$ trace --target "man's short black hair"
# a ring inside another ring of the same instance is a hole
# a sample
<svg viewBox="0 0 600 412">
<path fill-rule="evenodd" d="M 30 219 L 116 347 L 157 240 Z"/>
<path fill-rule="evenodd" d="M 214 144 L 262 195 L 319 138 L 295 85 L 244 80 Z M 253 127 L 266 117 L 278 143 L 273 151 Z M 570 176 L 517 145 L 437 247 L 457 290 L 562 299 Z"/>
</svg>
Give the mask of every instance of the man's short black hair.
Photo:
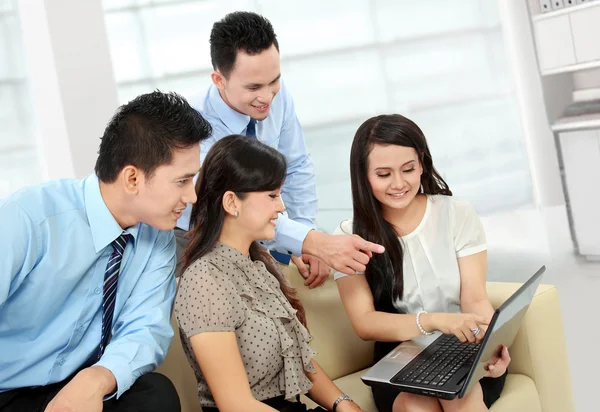
<svg viewBox="0 0 600 412">
<path fill-rule="evenodd" d="M 264 17 L 258 14 L 251 12 L 238 12 L 229 13 L 220 21 L 214 23 L 210 37 L 210 44 L 211 60 L 214 70 L 218 70 L 227 78 L 233 69 L 236 60 L 237 52 L 242 51 L 250 55 L 254 55 L 258 54 L 274 45 L 279 50 L 278 42 L 272 24 Z"/>
<path fill-rule="evenodd" d="M 164 93 L 157 91 L 141 95 L 119 107 L 104 131 L 95 168 L 96 175 L 102 182 L 113 183 L 125 166 L 132 165 L 142 170 L 150 178 L 157 167 L 171 163 L 173 156 L 173 150 L 189 148 L 210 136 L 212 132 L 210 124 L 181 96 L 175 93 Z"/>
</svg>

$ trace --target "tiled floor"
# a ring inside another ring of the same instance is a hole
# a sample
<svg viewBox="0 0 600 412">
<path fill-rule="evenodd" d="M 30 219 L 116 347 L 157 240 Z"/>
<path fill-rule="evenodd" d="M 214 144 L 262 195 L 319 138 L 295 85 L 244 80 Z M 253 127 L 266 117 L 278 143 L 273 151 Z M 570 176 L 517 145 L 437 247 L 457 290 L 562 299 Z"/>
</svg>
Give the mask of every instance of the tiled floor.
<svg viewBox="0 0 600 412">
<path fill-rule="evenodd" d="M 484 218 L 489 247 L 489 266 L 488 279 L 496 281 L 525 281 L 542 263 L 548 267 L 542 283 L 555 284 L 559 291 L 561 303 L 576 411 L 583 412 L 600 410 L 597 401 L 597 379 L 593 377 L 600 371 L 600 357 L 596 352 L 600 339 L 599 316 L 600 288 L 600 262 L 589 262 L 574 254 L 565 210 L 562 206 L 543 210 L 521 210 L 506 214 Z"/>
</svg>

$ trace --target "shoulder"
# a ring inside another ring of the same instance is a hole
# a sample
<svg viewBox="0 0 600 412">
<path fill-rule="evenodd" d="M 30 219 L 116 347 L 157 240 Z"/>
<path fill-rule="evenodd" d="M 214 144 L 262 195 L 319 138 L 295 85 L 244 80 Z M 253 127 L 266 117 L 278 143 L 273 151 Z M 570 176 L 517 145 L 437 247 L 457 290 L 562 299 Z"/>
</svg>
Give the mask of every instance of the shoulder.
<svg viewBox="0 0 600 412">
<path fill-rule="evenodd" d="M 454 196 L 438 195 L 430 195 L 428 196 L 433 211 L 446 214 L 451 218 L 462 218 L 466 215 L 476 213 L 471 203 L 462 198 Z"/>
<path fill-rule="evenodd" d="M 52 217 L 70 212 L 83 210 L 85 206 L 84 202 L 82 181 L 72 179 L 62 179 L 44 183 L 19 190 L 6 200 L 1 206 L 6 210 L 19 210 L 35 223 L 38 223 Z"/>
<path fill-rule="evenodd" d="M 342 221 L 335 230 L 334 229 L 333 235 L 342 235 L 346 234 L 350 235 L 353 234 L 353 219 L 349 219 Z"/>
<path fill-rule="evenodd" d="M 197 92 L 197 93 L 191 95 L 189 99 L 190 105 L 204 116 L 205 115 L 212 110 L 211 99 L 211 90 L 216 87 L 211 83 Z"/>
<path fill-rule="evenodd" d="M 206 281 L 220 281 L 223 274 L 223 272 L 219 266 L 221 266 L 214 263 L 214 255 L 213 257 L 209 251 L 209 253 L 201 257 L 192 263 L 185 271 L 182 275 L 182 278 L 200 278 Z"/>
<path fill-rule="evenodd" d="M 160 230 L 145 223 L 140 224 L 139 238 L 144 240 L 147 244 L 151 245 L 152 250 L 158 252 L 167 251 L 175 253 L 176 248 L 176 244 L 173 230 Z"/>
<path fill-rule="evenodd" d="M 282 78 L 280 81 L 280 89 L 273 101 L 272 108 L 283 113 L 287 116 L 295 114 L 295 110 L 292 95 L 290 90 Z"/>
</svg>

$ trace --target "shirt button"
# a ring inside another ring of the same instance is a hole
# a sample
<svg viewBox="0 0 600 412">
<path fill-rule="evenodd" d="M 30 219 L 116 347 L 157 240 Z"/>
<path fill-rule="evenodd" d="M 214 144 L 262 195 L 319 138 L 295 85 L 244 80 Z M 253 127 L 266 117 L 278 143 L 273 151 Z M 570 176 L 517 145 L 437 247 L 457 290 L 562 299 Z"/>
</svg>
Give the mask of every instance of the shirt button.
<svg viewBox="0 0 600 412">
<path fill-rule="evenodd" d="M 64 365 L 65 361 L 65 359 L 62 359 L 59 363 L 60 366 Z"/>
<path fill-rule="evenodd" d="M 79 331 L 77 332 L 81 332 L 79 333 L 83 332 L 84 328 L 85 327 L 81 326 L 77 329 Z"/>
<path fill-rule="evenodd" d="M 96 288 L 94 291 L 95 294 L 99 294 L 100 292 L 100 288 Z"/>
</svg>

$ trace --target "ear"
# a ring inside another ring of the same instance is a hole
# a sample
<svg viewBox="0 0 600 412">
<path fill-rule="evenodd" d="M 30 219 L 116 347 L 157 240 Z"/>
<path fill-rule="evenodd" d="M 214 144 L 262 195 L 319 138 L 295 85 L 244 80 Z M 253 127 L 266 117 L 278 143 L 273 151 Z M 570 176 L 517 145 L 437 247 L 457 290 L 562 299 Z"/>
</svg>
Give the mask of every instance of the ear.
<svg viewBox="0 0 600 412">
<path fill-rule="evenodd" d="M 134 195 L 138 194 L 140 186 L 144 183 L 145 177 L 143 173 L 136 167 L 131 165 L 128 165 L 122 170 L 120 174 L 124 189 L 126 193 Z"/>
<path fill-rule="evenodd" d="M 226 87 L 227 80 L 223 74 L 221 72 L 217 71 L 213 71 L 211 74 L 211 79 L 216 87 L 220 90 L 222 90 Z"/>
<path fill-rule="evenodd" d="M 226 213 L 232 216 L 235 216 L 236 212 L 239 213 L 241 204 L 240 200 L 235 193 L 231 191 L 227 191 L 223 196 L 222 205 Z"/>
<path fill-rule="evenodd" d="M 422 175 L 424 171 L 424 169 L 423 165 L 425 156 L 425 152 L 421 152 L 419 160 L 419 165 L 420 175 Z"/>
</svg>

